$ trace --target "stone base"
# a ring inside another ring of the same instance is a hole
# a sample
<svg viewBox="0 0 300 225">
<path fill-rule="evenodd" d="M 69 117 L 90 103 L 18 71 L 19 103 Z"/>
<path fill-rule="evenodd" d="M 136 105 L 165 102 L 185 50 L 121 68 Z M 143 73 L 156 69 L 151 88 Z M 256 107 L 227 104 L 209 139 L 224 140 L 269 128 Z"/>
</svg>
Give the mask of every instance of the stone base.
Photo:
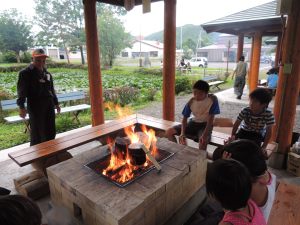
<svg viewBox="0 0 300 225">
<path fill-rule="evenodd" d="M 283 154 L 279 152 L 273 152 L 267 162 L 268 166 L 269 166 L 275 169 L 285 169 L 286 167 L 286 159 L 287 155 L 285 154 Z"/>
</svg>

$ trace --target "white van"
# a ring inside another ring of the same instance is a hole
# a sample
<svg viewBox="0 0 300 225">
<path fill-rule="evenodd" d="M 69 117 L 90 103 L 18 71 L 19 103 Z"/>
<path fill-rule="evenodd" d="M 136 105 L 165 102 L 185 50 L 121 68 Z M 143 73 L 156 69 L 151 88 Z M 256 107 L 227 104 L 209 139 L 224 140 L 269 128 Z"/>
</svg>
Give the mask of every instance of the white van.
<svg viewBox="0 0 300 225">
<path fill-rule="evenodd" d="M 189 61 L 191 66 L 194 67 L 207 67 L 208 63 L 207 62 L 207 58 L 205 57 L 198 57 L 196 58 L 197 57 L 193 58 Z"/>
</svg>

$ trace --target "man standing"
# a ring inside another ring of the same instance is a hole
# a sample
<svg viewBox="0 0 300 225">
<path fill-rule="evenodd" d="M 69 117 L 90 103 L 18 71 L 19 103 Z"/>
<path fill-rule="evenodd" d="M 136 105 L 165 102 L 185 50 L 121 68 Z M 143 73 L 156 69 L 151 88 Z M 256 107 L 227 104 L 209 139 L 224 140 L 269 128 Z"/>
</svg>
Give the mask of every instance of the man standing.
<svg viewBox="0 0 300 225">
<path fill-rule="evenodd" d="M 246 62 L 244 62 L 245 58 L 244 56 L 241 56 L 237 65 L 232 75 L 232 80 L 235 74 L 236 76 L 234 84 L 234 92 L 237 96 L 237 99 L 241 99 L 242 93 L 243 95 L 243 90 L 245 85 L 247 72 L 248 67 Z"/>
<path fill-rule="evenodd" d="M 18 96 L 17 103 L 19 107 L 19 113 L 20 117 L 25 118 L 27 113 L 29 114 L 30 134 L 30 146 L 35 145 L 42 142 L 54 139 L 56 134 L 55 123 L 55 107 L 58 113 L 60 112 L 60 108 L 57 97 L 55 93 L 52 76 L 45 68 L 45 61 L 48 56 L 45 53 L 43 49 L 35 49 L 32 54 L 32 63 L 26 68 L 20 71 L 17 86 Z M 25 102 L 27 99 L 27 110 L 25 107 Z"/>
</svg>

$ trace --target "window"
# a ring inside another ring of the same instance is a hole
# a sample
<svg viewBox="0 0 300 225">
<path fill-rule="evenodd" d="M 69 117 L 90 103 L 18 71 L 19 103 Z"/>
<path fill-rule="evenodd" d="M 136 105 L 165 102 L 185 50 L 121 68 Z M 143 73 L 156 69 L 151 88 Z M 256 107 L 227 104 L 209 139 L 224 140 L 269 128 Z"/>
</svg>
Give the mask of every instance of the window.
<svg viewBox="0 0 300 225">
<path fill-rule="evenodd" d="M 158 51 L 150 51 L 150 57 L 158 57 Z"/>
<path fill-rule="evenodd" d="M 122 52 L 121 55 L 123 57 L 128 57 L 128 52 Z"/>
<path fill-rule="evenodd" d="M 199 57 L 206 57 L 207 59 L 208 55 L 208 52 L 198 52 L 197 55 Z"/>
</svg>

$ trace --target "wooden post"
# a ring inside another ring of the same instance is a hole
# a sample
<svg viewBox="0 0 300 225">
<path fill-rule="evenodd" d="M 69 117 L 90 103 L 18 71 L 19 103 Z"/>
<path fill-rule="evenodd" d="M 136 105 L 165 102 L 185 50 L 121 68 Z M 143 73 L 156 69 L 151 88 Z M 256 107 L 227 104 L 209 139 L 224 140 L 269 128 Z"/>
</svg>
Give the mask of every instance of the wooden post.
<svg viewBox="0 0 300 225">
<path fill-rule="evenodd" d="M 238 44 L 237 53 L 237 57 L 236 61 L 238 62 L 240 58 L 243 54 L 244 38 L 244 34 L 239 34 L 238 37 Z"/>
<path fill-rule="evenodd" d="M 86 45 L 87 51 L 88 71 L 89 79 L 90 95 L 91 109 L 92 117 L 92 126 L 100 125 L 104 123 L 104 111 L 103 106 L 102 85 L 100 65 L 99 48 L 97 29 L 96 0 L 83 0 L 84 6 L 85 25 L 86 35 Z"/>
<path fill-rule="evenodd" d="M 252 35 L 251 45 L 251 49 L 249 61 L 250 61 L 250 66 L 248 70 L 248 88 L 250 91 L 251 76 L 251 63 L 253 56 L 253 50 L 254 42 L 254 38 Z"/>
<path fill-rule="evenodd" d="M 281 54 L 282 38 L 282 34 L 278 35 L 277 41 L 276 52 L 275 58 L 274 67 L 278 67 L 279 66 L 279 62 Z"/>
<path fill-rule="evenodd" d="M 274 136 L 279 145 L 278 146 L 279 152 L 284 154 L 288 152 L 291 143 L 293 127 L 294 126 L 297 100 L 299 94 L 300 86 L 300 23 L 299 19 L 300 15 L 300 3 L 298 0 L 294 0 L 292 4 L 291 14 L 288 15 L 288 19 L 286 31 L 283 44 L 282 53 L 282 61 L 283 65 L 280 69 L 278 85 L 275 99 L 274 114 L 275 114 L 276 124 L 274 130 Z"/>
<path fill-rule="evenodd" d="M 250 81 L 249 92 L 251 92 L 257 88 L 259 72 L 260 58 L 261 49 L 262 37 L 262 33 L 258 31 L 259 32 L 255 32 L 254 37 L 254 39 L 252 49 L 253 53 L 252 51 L 251 65 L 250 63 L 251 68 Z"/>
<path fill-rule="evenodd" d="M 164 54 L 163 61 L 163 119 L 173 121 L 175 120 L 175 76 L 176 44 L 176 0 L 164 0 L 164 51 L 163 56 Z"/>
</svg>

